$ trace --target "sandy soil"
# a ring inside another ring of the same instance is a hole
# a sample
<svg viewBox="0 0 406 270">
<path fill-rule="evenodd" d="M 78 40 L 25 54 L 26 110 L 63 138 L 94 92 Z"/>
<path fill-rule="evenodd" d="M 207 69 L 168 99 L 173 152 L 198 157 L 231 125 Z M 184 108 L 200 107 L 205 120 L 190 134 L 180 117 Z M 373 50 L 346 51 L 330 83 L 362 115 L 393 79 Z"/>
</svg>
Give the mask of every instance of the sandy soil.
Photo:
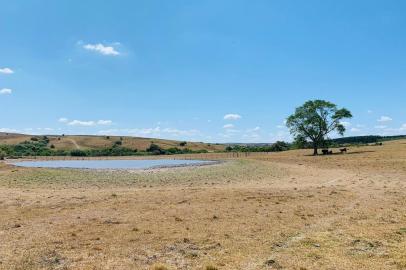
<svg viewBox="0 0 406 270">
<path fill-rule="evenodd" d="M 406 141 L 389 142 L 381 147 L 364 147 L 351 149 L 349 154 L 324 157 L 307 157 L 308 151 L 294 151 L 265 155 L 251 155 L 214 166 L 130 172 L 112 172 L 15 168 L 5 164 L 0 165 L 0 269 L 298 269 L 406 269 Z"/>
</svg>

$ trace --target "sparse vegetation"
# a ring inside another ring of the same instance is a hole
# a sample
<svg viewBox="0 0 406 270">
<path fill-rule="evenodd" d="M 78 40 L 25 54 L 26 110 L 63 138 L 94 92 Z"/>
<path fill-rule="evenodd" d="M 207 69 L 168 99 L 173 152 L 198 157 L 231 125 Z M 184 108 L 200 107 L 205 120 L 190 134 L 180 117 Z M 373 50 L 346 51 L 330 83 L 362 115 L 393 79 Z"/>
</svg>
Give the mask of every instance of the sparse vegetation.
<svg viewBox="0 0 406 270">
<path fill-rule="evenodd" d="M 168 269 L 205 269 L 209 262 L 219 269 L 244 269 L 249 265 L 254 269 L 314 269 L 325 269 L 344 264 L 346 269 L 403 269 L 406 264 L 404 241 L 406 234 L 406 210 L 403 206 L 406 202 L 406 141 L 385 142 L 382 147 L 362 146 L 350 151 L 349 155 L 338 155 L 333 158 L 315 158 L 308 156 L 308 149 L 269 154 L 254 153 L 233 158 L 233 153 L 221 153 L 202 155 L 230 161 L 216 166 L 142 171 L 110 171 L 38 169 L 18 168 L 0 162 L 0 220 L 2 247 L 0 251 L 1 269 L 60 269 L 103 269 L 107 265 L 119 269 L 150 269 L 154 263 L 163 262 Z M 201 158 L 201 155 L 190 155 L 191 158 Z"/>
</svg>

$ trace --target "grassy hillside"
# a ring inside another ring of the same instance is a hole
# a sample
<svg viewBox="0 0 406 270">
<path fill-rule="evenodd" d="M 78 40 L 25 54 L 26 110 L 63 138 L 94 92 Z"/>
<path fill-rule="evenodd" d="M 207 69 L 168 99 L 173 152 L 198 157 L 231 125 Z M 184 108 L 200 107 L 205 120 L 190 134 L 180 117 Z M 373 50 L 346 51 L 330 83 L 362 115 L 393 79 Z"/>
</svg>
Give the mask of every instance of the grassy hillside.
<svg viewBox="0 0 406 270">
<path fill-rule="evenodd" d="M 47 135 L 49 142 L 49 148 L 52 144 L 55 150 L 73 150 L 78 149 L 82 150 L 93 149 L 100 149 L 112 147 L 117 141 L 121 141 L 123 147 L 144 151 L 153 143 L 158 145 L 163 149 L 167 149 L 176 147 L 182 149 L 187 148 L 191 150 L 206 150 L 210 152 L 217 151 L 221 151 L 225 149 L 225 145 L 215 144 L 210 144 L 198 142 L 187 142 L 186 145 L 181 144 L 182 141 L 167 140 L 146 138 L 118 136 L 100 136 L 68 135 L 63 136 L 55 135 Z M 14 145 L 26 141 L 30 141 L 32 137 L 42 138 L 43 136 L 7 133 L 0 133 L 0 145 Z"/>
</svg>

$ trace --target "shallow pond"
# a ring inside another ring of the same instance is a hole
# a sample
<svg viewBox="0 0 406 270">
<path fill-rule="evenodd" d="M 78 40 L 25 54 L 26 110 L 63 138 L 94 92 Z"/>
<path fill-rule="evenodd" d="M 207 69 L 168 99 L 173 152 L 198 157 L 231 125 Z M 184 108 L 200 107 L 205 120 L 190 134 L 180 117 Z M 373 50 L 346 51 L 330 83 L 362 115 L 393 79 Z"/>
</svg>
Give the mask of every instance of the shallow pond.
<svg viewBox="0 0 406 270">
<path fill-rule="evenodd" d="M 195 160 L 180 160 L 160 159 L 158 160 L 63 160 L 41 161 L 29 161 L 13 162 L 12 164 L 16 166 L 24 167 L 43 168 L 62 168 L 85 169 L 147 169 L 165 167 L 176 167 L 181 166 L 200 165 L 204 165 L 213 164 L 213 161 Z"/>
</svg>

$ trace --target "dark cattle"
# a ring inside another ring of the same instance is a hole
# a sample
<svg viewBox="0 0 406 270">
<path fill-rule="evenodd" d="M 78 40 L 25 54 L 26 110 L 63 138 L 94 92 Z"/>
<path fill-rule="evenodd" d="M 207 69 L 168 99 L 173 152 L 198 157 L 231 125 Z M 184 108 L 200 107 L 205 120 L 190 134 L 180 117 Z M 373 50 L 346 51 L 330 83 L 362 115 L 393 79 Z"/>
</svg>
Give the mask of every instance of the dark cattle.
<svg viewBox="0 0 406 270">
<path fill-rule="evenodd" d="M 328 155 L 329 154 L 329 150 L 327 149 L 323 149 L 322 151 L 323 155 Z"/>
<path fill-rule="evenodd" d="M 349 149 L 345 148 L 341 148 L 340 151 L 342 153 L 347 153 L 347 150 Z"/>
</svg>

